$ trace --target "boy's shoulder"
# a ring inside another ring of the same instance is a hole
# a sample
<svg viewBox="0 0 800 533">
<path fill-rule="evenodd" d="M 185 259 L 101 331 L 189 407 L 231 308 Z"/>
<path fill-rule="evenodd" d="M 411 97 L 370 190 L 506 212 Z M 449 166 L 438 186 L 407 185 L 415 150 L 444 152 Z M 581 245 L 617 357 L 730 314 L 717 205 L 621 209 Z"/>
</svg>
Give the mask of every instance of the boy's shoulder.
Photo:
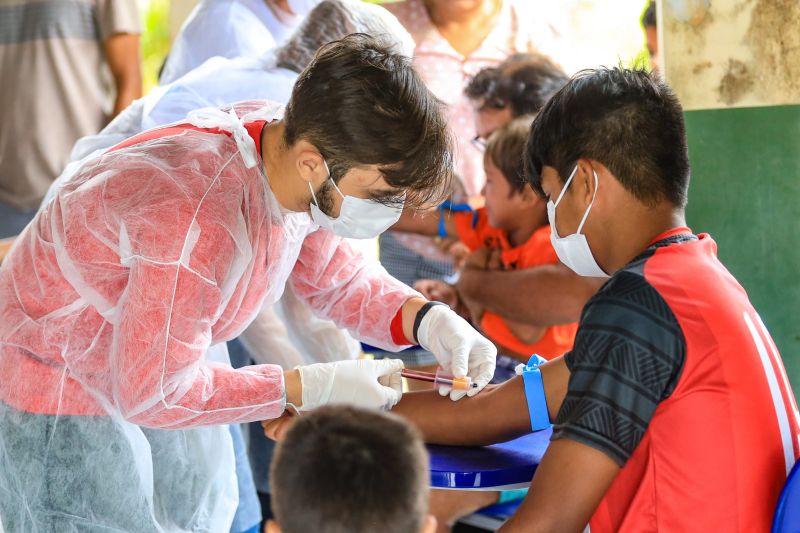
<svg viewBox="0 0 800 533">
<path fill-rule="evenodd" d="M 458 237 L 472 252 L 482 247 L 486 247 L 490 249 L 501 248 L 500 242 L 504 236 L 503 231 L 489 225 L 487 212 L 485 206 L 473 211 L 465 211 L 453 213 Z"/>
<path fill-rule="evenodd" d="M 618 330 L 626 336 L 637 339 L 665 352 L 673 351 L 676 341 L 683 345 L 685 341 L 676 312 L 670 300 L 671 291 L 664 291 L 663 273 L 669 278 L 665 283 L 685 283 L 686 277 L 679 272 L 663 272 L 673 265 L 662 266 L 659 258 L 665 253 L 671 254 L 676 252 L 682 255 L 689 250 L 683 246 L 698 240 L 697 236 L 687 232 L 666 237 L 655 242 L 624 267 L 615 273 L 587 303 L 581 315 L 579 335 Z"/>
<path fill-rule="evenodd" d="M 589 304 L 609 298 L 624 298 L 628 299 L 635 298 L 637 293 L 653 291 L 658 292 L 654 286 L 649 280 L 653 264 L 653 258 L 665 252 L 682 252 L 686 250 L 678 246 L 699 240 L 696 235 L 689 233 L 681 233 L 663 238 L 653 243 L 625 266 L 613 274 L 609 279 L 590 300 Z"/>
<path fill-rule="evenodd" d="M 549 223 L 537 228 L 524 244 L 518 247 L 519 253 L 517 268 L 530 268 L 543 265 L 558 264 L 559 260 L 551 241 L 551 231 Z"/>
</svg>

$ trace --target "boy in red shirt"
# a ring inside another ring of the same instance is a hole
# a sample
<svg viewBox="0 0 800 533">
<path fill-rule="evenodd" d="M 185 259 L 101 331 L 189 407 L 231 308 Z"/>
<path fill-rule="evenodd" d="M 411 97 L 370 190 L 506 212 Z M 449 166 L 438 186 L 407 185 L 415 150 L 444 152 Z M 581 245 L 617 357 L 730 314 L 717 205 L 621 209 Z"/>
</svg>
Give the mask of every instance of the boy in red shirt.
<svg viewBox="0 0 800 533">
<path fill-rule="evenodd" d="M 522 156 L 533 117 L 528 116 L 516 119 L 493 133 L 486 144 L 484 167 L 487 179 L 484 191 L 486 206 L 477 210 L 451 212 L 441 208 L 439 217 L 427 217 L 405 220 L 392 229 L 432 235 L 441 234 L 457 237 L 473 252 L 485 248 L 484 252 L 473 255 L 468 261 L 474 261 L 489 256 L 504 270 L 517 270 L 558 263 L 558 258 L 550 241 L 550 233 L 544 201 L 527 186 L 523 178 L 524 168 Z M 531 354 L 537 354 L 549 360 L 571 349 L 578 323 L 563 324 L 541 327 L 511 321 L 491 311 L 487 311 L 479 319 L 480 329 L 498 346 L 501 353 L 527 361 Z M 467 315 L 453 286 L 438 280 L 422 280 L 415 285 L 426 297 L 445 302 Z"/>
</svg>

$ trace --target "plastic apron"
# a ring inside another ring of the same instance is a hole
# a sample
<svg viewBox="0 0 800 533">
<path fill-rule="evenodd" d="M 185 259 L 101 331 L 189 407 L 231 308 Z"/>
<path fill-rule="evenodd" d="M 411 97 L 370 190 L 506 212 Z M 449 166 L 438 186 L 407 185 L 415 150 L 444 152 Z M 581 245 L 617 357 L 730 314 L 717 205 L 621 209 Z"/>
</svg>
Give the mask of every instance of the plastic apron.
<svg viewBox="0 0 800 533">
<path fill-rule="evenodd" d="M 232 443 L 227 425 L 215 421 L 247 421 L 277 416 L 283 409 L 282 372 L 272 365 L 249 367 L 244 378 L 232 375 L 224 340 L 239 334 L 267 298 L 276 300 L 281 291 L 262 288 L 257 295 L 235 290 L 256 273 L 252 262 L 256 254 L 244 248 L 232 251 L 228 274 L 215 289 L 222 293 L 211 317 L 228 322 L 209 348 L 203 348 L 197 365 L 172 369 L 165 359 L 159 399 L 142 398 L 121 407 L 150 377 L 140 372 L 138 361 L 123 369 L 126 359 L 136 358 L 136 348 L 159 344 L 159 331 L 150 339 L 133 339 L 131 354 L 122 355 L 121 335 L 142 336 L 136 325 L 126 330 L 126 306 L 135 299 L 131 292 L 147 290 L 130 283 L 121 291 L 103 285 L 126 281 L 110 273 L 103 279 L 103 270 L 128 266 L 133 279 L 138 253 L 151 255 L 158 246 L 137 250 L 133 241 L 142 228 L 120 222 L 117 241 L 102 243 L 117 254 L 117 265 L 94 261 L 90 273 L 83 249 L 65 251 L 75 227 L 71 216 L 85 216 L 70 210 L 71 196 L 80 196 L 82 190 L 113 186 L 113 166 L 91 177 L 91 165 L 101 165 L 104 157 L 90 158 L 20 238 L 19 251 L 0 272 L 0 370 L 4 377 L 0 390 L 0 529 L 6 532 L 72 531 L 223 532 L 229 529 L 238 501 Z M 196 113 L 190 120 L 196 126 L 230 131 L 241 153 L 224 155 L 235 162 L 227 167 L 232 174 L 255 168 L 259 160 L 252 140 L 236 116 L 212 109 Z M 184 324 L 168 331 L 166 358 L 178 357 L 185 345 L 208 342 L 206 335 L 216 336 L 215 327 L 201 328 Z M 253 407 L 244 399 L 233 407 L 213 409 L 214 394 L 233 379 L 252 381 L 229 389 L 243 397 L 251 389 Z M 276 285 L 284 285 L 306 233 L 299 233 L 295 248 L 274 273 Z M 215 375 L 198 392 L 193 389 L 203 376 L 192 381 L 171 372 L 211 373 Z M 199 269 L 190 253 L 178 259 L 178 271 Z M 135 148 L 118 158 L 119 164 L 149 156 Z M 209 223 L 190 228 L 189 238 L 203 240 L 198 234 L 214 230 Z M 265 119 L 274 118 L 280 107 L 274 106 L 259 111 Z M 170 162 L 158 156 L 146 163 L 165 169 Z M 160 312 L 156 308 L 132 319 L 144 321 Z M 259 239 L 252 236 L 236 241 L 239 248 Z M 185 310 L 170 317 L 175 324 L 185 318 Z M 159 260 L 150 257 L 146 268 L 159 268 Z M 173 295 L 165 294 L 165 299 L 183 297 L 178 288 Z M 211 140 L 207 150 L 223 150 Z M 193 412 L 189 401 L 205 407 Z M 94 228 L 89 233 L 100 235 L 106 228 Z M 79 279 L 94 281 L 81 287 Z M 156 402 L 172 403 L 167 409 Z M 246 231 L 240 224 L 233 231 Z"/>
</svg>

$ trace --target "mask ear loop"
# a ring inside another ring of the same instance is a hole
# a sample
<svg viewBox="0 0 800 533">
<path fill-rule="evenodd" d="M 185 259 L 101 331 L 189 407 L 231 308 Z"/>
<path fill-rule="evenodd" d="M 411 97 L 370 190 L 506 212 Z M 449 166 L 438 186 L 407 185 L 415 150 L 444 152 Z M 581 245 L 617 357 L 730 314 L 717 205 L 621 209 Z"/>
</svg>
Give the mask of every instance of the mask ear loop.
<svg viewBox="0 0 800 533">
<path fill-rule="evenodd" d="M 554 207 L 557 207 L 562 199 L 568 188 L 571 182 L 576 174 L 578 167 L 577 163 L 576 165 L 565 183 L 555 203 L 554 202 Z"/>
<path fill-rule="evenodd" d="M 328 180 L 330 180 L 336 190 L 344 200 L 345 196 L 338 187 L 335 180 L 334 179 L 324 158 L 323 159 L 323 164 L 326 171 L 328 175 Z"/>
<path fill-rule="evenodd" d="M 311 186 L 311 182 L 309 180 L 308 185 L 308 190 L 311 191 L 311 199 L 314 200 L 314 205 L 319 207 L 319 203 L 317 200 L 317 196 L 314 192 L 314 187 Z M 324 181 L 322 183 L 329 180 L 333 180 L 333 176 L 331 176 L 331 172 L 328 167 L 328 163 L 325 162 L 325 158 L 322 159 L 322 164 L 325 165 L 325 172 L 328 174 L 328 178 Z M 336 185 L 336 181 L 333 184 L 334 188 Z"/>
<path fill-rule="evenodd" d="M 595 183 L 595 190 L 591 201 L 589 206 L 588 206 L 580 223 L 576 233 L 580 234 L 590 212 L 596 197 L 596 194 L 599 186 L 599 182 L 597 174 L 593 168 L 593 172 Z"/>
<path fill-rule="evenodd" d="M 315 193 L 312 186 L 310 182 L 308 182 L 308 184 L 311 194 L 313 202 L 315 206 L 319 207 L 318 201 L 317 201 Z"/>
</svg>

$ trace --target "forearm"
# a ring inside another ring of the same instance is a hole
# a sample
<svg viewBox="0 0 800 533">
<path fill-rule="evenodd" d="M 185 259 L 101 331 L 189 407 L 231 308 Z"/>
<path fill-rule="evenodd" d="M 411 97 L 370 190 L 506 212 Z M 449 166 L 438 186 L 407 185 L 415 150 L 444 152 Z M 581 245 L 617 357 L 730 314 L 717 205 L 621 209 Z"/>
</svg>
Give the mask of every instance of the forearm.
<svg viewBox="0 0 800 533">
<path fill-rule="evenodd" d="M 414 210 L 406 209 L 403 213 L 400 218 L 390 229 L 393 231 L 431 236 L 438 236 L 438 210 L 426 211 L 421 213 Z"/>
<path fill-rule="evenodd" d="M 283 372 L 284 380 L 284 387 L 286 404 L 291 404 L 298 408 L 302 406 L 302 383 L 299 370 L 286 370 Z"/>
<path fill-rule="evenodd" d="M 407 233 L 412 233 L 429 236 L 439 236 L 441 223 L 444 216 L 444 229 L 447 235 L 451 237 L 458 237 L 457 232 L 454 213 L 447 210 L 435 209 L 421 213 L 411 210 L 405 210 L 399 220 L 391 228 L 390 230 Z"/>
<path fill-rule="evenodd" d="M 403 310 L 403 326 L 408 322 L 405 311 L 408 307 L 409 300 L 421 300 L 419 293 L 389 275 L 376 260 L 367 260 L 346 242 L 327 231 L 317 231 L 307 237 L 291 275 L 290 282 L 297 297 L 308 305 L 317 316 L 332 320 L 338 327 L 348 329 L 359 340 L 389 351 L 398 351 L 412 344 L 404 339 L 396 338 L 392 329 L 398 313 Z M 414 328 L 412 318 L 410 328 L 402 327 L 404 333 Z"/>
<path fill-rule="evenodd" d="M 413 334 L 414 323 L 419 312 L 423 306 L 428 302 L 425 298 L 415 297 L 407 300 L 403 305 L 401 310 L 403 331 L 405 338 L 412 343 L 417 343 L 418 341 Z"/>
<path fill-rule="evenodd" d="M 117 115 L 136 99 L 142 97 L 142 84 L 141 65 L 139 53 L 139 36 L 135 34 L 115 34 L 108 38 L 105 43 L 106 57 L 115 82 L 116 92 L 116 97 L 113 112 L 113 116 Z"/>
<path fill-rule="evenodd" d="M 473 398 L 464 398 L 456 402 L 441 396 L 435 390 L 415 393 L 406 393 L 398 405 L 394 407 L 393 412 L 407 419 L 421 431 L 426 442 L 437 444 L 473 446 L 486 445 L 505 441 L 529 433 L 531 429 L 523 385 L 521 379 L 514 379 L 499 386 L 489 386 Z"/>
<path fill-rule="evenodd" d="M 124 82 L 118 84 L 117 92 L 112 113 L 112 118 L 118 115 L 134 101 L 142 96 L 141 84 L 141 80 L 138 82 L 134 82 L 127 78 Z"/>
<path fill-rule="evenodd" d="M 463 272 L 457 286 L 459 296 L 467 302 L 476 302 L 486 309 L 494 312 L 509 320 L 544 327 L 578 321 L 581 311 L 586 303 L 602 284 L 602 280 L 579 277 L 561 265 L 545 265 L 538 267 L 514 271 L 485 271 L 474 269 L 468 269 Z M 520 298 L 520 294 L 525 294 L 526 298 Z"/>
<path fill-rule="evenodd" d="M 299 380 L 291 384 L 284 382 L 284 378 L 292 373 L 285 373 L 275 365 L 256 365 L 235 369 L 223 364 L 207 362 L 198 366 L 195 373 L 161 372 L 158 365 L 141 369 L 137 372 L 127 371 L 121 376 L 116 376 L 113 399 L 125 419 L 138 425 L 164 429 L 190 428 L 208 425 L 256 421 L 278 417 L 283 411 L 287 398 L 297 400 L 302 397 L 302 389 L 298 386 Z"/>
<path fill-rule="evenodd" d="M 449 445 L 485 445 L 505 441 L 531 432 L 531 421 L 522 377 L 518 376 L 500 385 L 489 386 L 476 396 L 455 402 L 432 391 L 405 394 L 400 402 L 393 408 L 393 412 L 407 419 L 421 431 L 426 442 Z M 566 394 L 570 373 L 562 356 L 540 366 L 549 418 L 555 420 Z"/>
</svg>

